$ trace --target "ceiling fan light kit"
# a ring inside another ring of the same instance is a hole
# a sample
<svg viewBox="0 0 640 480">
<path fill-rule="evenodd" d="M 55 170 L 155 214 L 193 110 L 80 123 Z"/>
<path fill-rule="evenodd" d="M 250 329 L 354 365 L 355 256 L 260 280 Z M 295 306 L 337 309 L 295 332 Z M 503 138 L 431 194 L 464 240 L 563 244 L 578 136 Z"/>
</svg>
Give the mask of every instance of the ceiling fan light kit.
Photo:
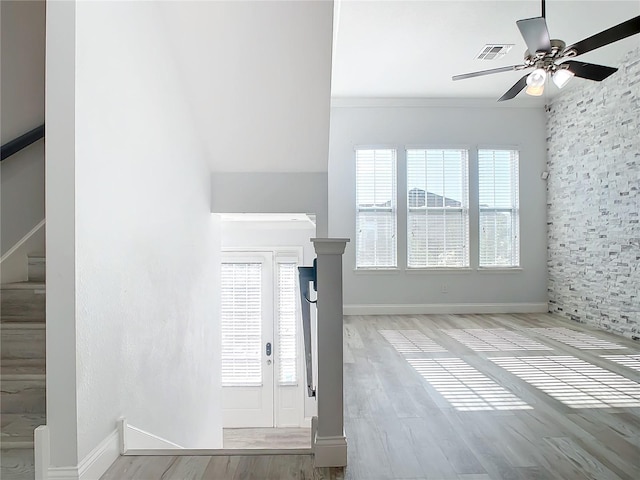
<svg viewBox="0 0 640 480">
<path fill-rule="evenodd" d="M 525 91 L 528 95 L 533 96 L 540 96 L 543 94 L 544 90 L 544 84 L 542 85 L 529 85 L 526 89 Z"/>
<path fill-rule="evenodd" d="M 505 93 L 498 101 L 511 100 L 526 88 L 526 93 L 533 96 L 542 96 L 547 78 L 551 77 L 555 85 L 559 88 L 563 88 L 574 76 L 595 81 L 601 81 L 616 72 L 617 68 L 598 65 L 569 59 L 636 34 L 640 33 L 640 15 L 567 47 L 564 41 L 550 38 L 545 17 L 545 0 L 542 0 L 542 16 L 519 20 L 516 23 L 528 48 L 525 52 L 523 64 L 497 68 L 453 76 L 454 81 L 508 71 L 515 71 L 535 68 L 532 72 L 524 76 Z"/>
<path fill-rule="evenodd" d="M 544 86 L 546 80 L 547 74 L 545 68 L 537 68 L 527 76 L 526 82 L 528 86 L 537 87 Z"/>
<path fill-rule="evenodd" d="M 553 83 L 559 88 L 561 89 L 576 75 L 567 68 L 563 68 L 555 71 L 552 77 Z"/>
</svg>

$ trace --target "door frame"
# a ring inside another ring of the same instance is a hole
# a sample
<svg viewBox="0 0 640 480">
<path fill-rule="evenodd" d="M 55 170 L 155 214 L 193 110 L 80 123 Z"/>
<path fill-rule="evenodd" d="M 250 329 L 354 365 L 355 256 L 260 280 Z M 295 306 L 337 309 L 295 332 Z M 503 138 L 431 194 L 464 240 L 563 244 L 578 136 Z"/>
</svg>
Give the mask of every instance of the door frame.
<svg viewBox="0 0 640 480">
<path fill-rule="evenodd" d="M 298 289 L 296 293 L 296 317 L 297 327 L 296 331 L 297 371 L 297 385 L 278 386 L 277 375 L 279 364 L 277 359 L 279 346 L 277 340 L 277 264 L 279 259 L 295 260 L 299 266 L 303 265 L 304 259 L 304 246 L 262 247 L 255 247 L 225 247 L 221 249 L 223 264 L 225 259 L 235 256 L 239 259 L 250 258 L 251 254 L 257 255 L 271 255 L 270 262 L 271 281 L 270 298 L 272 321 L 272 341 L 273 351 L 271 356 L 273 363 L 273 422 L 275 427 L 309 427 L 309 419 L 305 415 L 305 383 L 304 346 L 302 340 L 302 325 L 300 299 Z M 297 404 L 296 420 L 283 423 L 283 414 L 281 406 L 284 395 L 284 389 L 295 389 L 294 395 Z M 300 288 L 296 278 L 296 289 Z"/>
</svg>

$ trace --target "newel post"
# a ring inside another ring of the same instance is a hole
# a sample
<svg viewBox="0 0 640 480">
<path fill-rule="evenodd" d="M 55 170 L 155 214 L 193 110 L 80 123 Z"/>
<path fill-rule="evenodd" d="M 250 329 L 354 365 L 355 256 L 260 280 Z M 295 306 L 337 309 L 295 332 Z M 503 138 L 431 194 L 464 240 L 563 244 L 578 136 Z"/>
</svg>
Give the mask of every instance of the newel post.
<svg viewBox="0 0 640 480">
<path fill-rule="evenodd" d="M 313 242 L 317 256 L 317 355 L 318 363 L 317 386 L 317 403 L 318 411 L 313 423 L 312 439 L 316 467 L 347 466 L 347 444 L 344 432 L 343 369 L 343 303 L 342 258 L 348 239 L 340 238 L 314 238 Z"/>
</svg>

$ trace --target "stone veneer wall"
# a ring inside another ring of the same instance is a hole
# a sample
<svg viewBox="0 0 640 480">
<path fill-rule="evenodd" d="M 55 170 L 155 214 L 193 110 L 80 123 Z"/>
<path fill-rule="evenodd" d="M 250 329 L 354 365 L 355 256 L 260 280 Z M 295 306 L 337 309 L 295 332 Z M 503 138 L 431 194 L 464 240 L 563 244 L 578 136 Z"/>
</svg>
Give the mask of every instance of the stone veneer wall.
<svg viewBox="0 0 640 480">
<path fill-rule="evenodd" d="M 549 279 L 548 288 L 550 310 L 576 321 L 594 326 L 640 341 L 640 192 L 640 47 L 625 56 L 617 73 L 600 83 L 579 79 L 572 80 L 583 83 L 580 87 L 563 93 L 554 100 L 549 109 L 547 127 L 548 166 L 549 174 L 547 190 L 548 214 L 548 257 Z"/>
</svg>

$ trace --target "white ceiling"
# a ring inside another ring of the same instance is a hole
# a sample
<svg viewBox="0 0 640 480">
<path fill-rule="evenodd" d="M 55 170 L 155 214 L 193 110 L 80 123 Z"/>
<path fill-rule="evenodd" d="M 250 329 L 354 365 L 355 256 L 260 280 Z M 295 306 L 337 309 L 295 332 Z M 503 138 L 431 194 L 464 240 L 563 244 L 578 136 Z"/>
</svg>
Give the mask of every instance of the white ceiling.
<svg viewBox="0 0 640 480">
<path fill-rule="evenodd" d="M 371 1 L 337 0 L 335 6 L 332 84 L 332 97 L 449 98 L 498 98 L 522 76 L 524 72 L 509 72 L 458 81 L 450 80 L 453 75 L 521 63 L 526 48 L 515 22 L 520 19 L 541 16 L 540 0 L 511 0 L 437 1 L 425 0 L 407 1 L 401 0 Z M 547 0 L 546 17 L 551 37 L 562 39 L 569 45 L 640 14 L 640 0 L 615 1 L 611 0 Z M 640 34 L 577 57 L 581 60 L 615 67 L 623 55 L 640 44 Z M 484 44 L 515 44 L 502 60 L 475 60 Z M 558 91 L 552 84 L 547 89 L 541 103 Z M 525 101 L 527 96 L 522 92 L 513 102 Z M 575 79 L 568 86 L 589 80 Z"/>
</svg>

